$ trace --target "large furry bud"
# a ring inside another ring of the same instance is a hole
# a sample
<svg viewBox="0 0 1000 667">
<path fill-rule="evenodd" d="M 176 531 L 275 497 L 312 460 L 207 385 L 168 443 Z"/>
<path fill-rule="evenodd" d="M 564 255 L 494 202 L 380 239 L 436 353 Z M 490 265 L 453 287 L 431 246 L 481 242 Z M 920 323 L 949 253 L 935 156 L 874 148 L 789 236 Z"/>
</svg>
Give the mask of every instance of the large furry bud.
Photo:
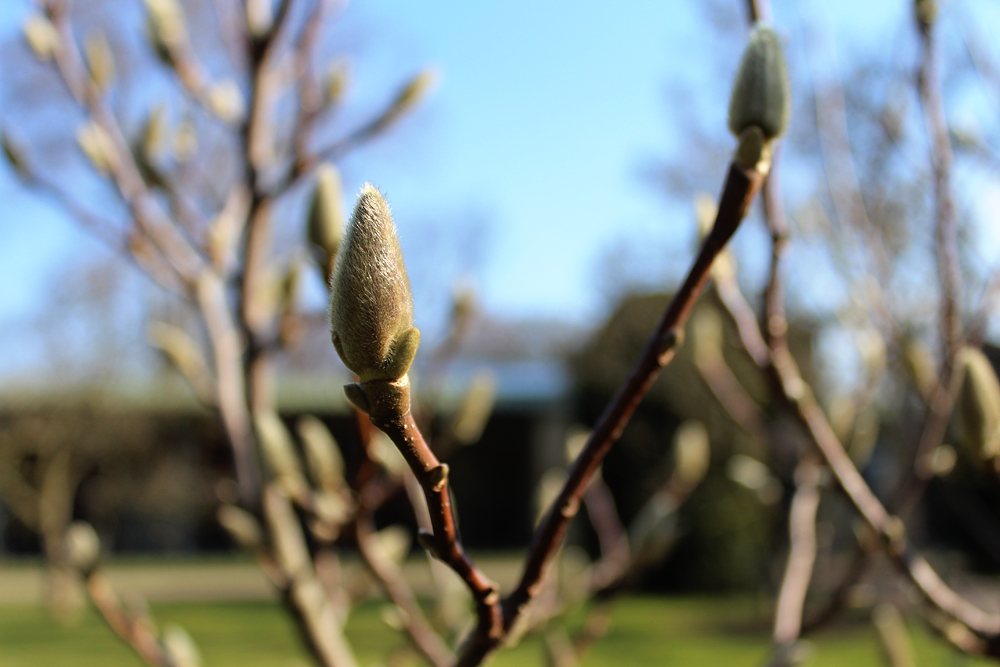
<svg viewBox="0 0 1000 667">
<path fill-rule="evenodd" d="M 758 23 L 751 33 L 749 42 L 743 54 L 732 91 L 729 109 L 729 129 L 739 138 L 752 127 L 758 127 L 767 142 L 782 135 L 786 130 L 789 122 L 791 107 L 790 87 L 786 63 L 779 37 L 772 28 Z"/>
<path fill-rule="evenodd" d="M 346 367 L 358 375 L 362 383 L 377 380 L 394 381 L 406 375 L 415 355 L 421 334 L 413 325 L 412 299 L 402 253 L 388 204 L 378 190 L 370 184 L 365 184 L 360 194 L 344 241 L 339 253 L 331 282 L 331 320 L 333 344 Z"/>
</svg>

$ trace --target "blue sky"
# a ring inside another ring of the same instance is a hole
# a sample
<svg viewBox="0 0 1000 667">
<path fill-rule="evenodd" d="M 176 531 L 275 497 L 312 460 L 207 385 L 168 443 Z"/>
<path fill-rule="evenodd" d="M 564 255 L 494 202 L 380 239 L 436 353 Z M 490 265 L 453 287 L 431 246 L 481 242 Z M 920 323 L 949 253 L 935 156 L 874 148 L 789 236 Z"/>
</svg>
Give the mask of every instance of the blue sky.
<svg viewBox="0 0 1000 667">
<path fill-rule="evenodd" d="M 719 126 L 718 136 L 723 136 L 728 71 L 734 70 L 741 45 L 714 43 L 699 1 L 631 2 L 406 2 L 353 1 L 332 29 L 331 44 L 345 44 L 353 57 L 349 121 L 386 99 L 398 83 L 428 63 L 440 69 L 442 81 L 431 101 L 384 139 L 351 155 L 341 164 L 349 191 L 370 180 L 388 194 L 405 248 L 410 255 L 441 239 L 426 235 L 429 227 L 445 238 L 468 239 L 470 223 L 482 263 L 471 271 L 485 309 L 502 317 L 552 317 L 585 324 L 605 313 L 607 295 L 600 284 L 602 263 L 615 248 L 624 247 L 647 260 L 662 252 L 665 264 L 684 260 L 694 238 L 690 204 L 668 201 L 641 172 L 651 161 L 677 159 L 685 138 L 664 91 L 677 82 L 711 81 L 719 99 L 693 98 L 685 111 Z M 98 248 L 54 208 L 23 192 L 6 168 L 0 167 L 0 192 L 6 211 L 0 230 L 0 337 L 5 337 L 43 304 L 53 276 L 66 262 Z M 856 53 L 891 48 L 892 36 L 907 32 L 909 2 L 844 1 L 776 4 L 776 26 L 791 38 L 794 61 L 796 31 L 803 25 L 821 25 L 843 62 Z M 752 283 L 763 269 L 760 230 L 741 231 L 736 246 L 746 257 L 743 277 Z M 10 42 L 30 8 L 28 2 L 10 0 L 0 3 L 0 37 Z M 961 2 L 965 12 L 975 11 L 986 37 L 999 22 L 995 5 Z M 742 20 L 744 0 L 732 0 L 734 14 Z M 682 267 L 664 267 L 664 276 L 675 276 Z M 452 271 L 467 270 L 458 259 Z"/>
</svg>

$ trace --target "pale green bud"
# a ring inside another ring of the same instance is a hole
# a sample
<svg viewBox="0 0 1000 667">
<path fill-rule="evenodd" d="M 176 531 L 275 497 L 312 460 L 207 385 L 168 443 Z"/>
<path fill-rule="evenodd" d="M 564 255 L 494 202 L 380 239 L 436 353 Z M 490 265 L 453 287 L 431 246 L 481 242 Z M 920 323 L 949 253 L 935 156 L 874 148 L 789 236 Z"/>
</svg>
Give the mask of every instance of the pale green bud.
<svg viewBox="0 0 1000 667">
<path fill-rule="evenodd" d="M 246 549 L 253 550 L 260 548 L 263 543 L 263 534 L 259 523 L 253 515 L 238 506 L 229 504 L 224 504 L 219 507 L 217 515 L 219 522 L 237 544 Z"/>
<path fill-rule="evenodd" d="M 323 256 L 322 265 L 326 273 L 325 277 L 329 279 L 344 233 L 344 219 L 342 199 L 342 184 L 339 172 L 333 164 L 323 163 L 316 169 L 316 182 L 310 207 L 307 232 L 309 242 L 321 251 Z"/>
<path fill-rule="evenodd" d="M 191 118 L 187 118 L 178 127 L 173 143 L 174 158 L 180 163 L 186 163 L 194 157 L 198 150 L 198 141 L 197 130 L 194 122 Z"/>
<path fill-rule="evenodd" d="M 180 46 L 187 41 L 187 30 L 183 10 L 177 0 L 144 0 L 147 9 L 149 29 L 157 52 L 164 60 L 170 61 L 170 50 Z"/>
<path fill-rule="evenodd" d="M 967 347 L 962 350 L 959 360 L 964 376 L 958 402 L 963 435 L 965 440 L 979 456 L 988 459 L 1000 455 L 1000 383 L 989 360 L 978 348 Z"/>
<path fill-rule="evenodd" d="M 689 492 L 701 482 L 708 470 L 711 456 L 710 441 L 707 429 L 700 421 L 690 420 L 683 423 L 678 429 L 673 440 L 675 463 L 672 481 L 675 487 L 685 492 Z"/>
<path fill-rule="evenodd" d="M 297 499 L 304 497 L 308 490 L 291 437 L 278 414 L 272 411 L 266 411 L 256 415 L 255 424 L 265 459 L 282 489 L 291 497 Z"/>
<path fill-rule="evenodd" d="M 61 40 L 57 30 L 48 18 L 40 14 L 32 14 L 27 20 L 22 28 L 25 39 L 32 51 L 39 60 L 46 62 L 53 58 L 61 45 Z"/>
<path fill-rule="evenodd" d="M 233 124 L 239 122 L 244 117 L 245 109 L 243 94 L 238 85 L 235 81 L 230 80 L 212 85 L 207 92 L 209 106 L 214 114 L 223 122 Z"/>
<path fill-rule="evenodd" d="M 0 145 L 5 157 L 18 176 L 22 178 L 28 178 L 31 173 L 23 151 L 20 145 L 5 131 L 0 131 Z"/>
<path fill-rule="evenodd" d="M 640 570 L 659 562 L 670 551 L 679 535 L 676 501 L 672 495 L 658 493 L 647 502 L 636 516 L 629 528 L 629 540 L 633 569 Z"/>
<path fill-rule="evenodd" d="M 169 624 L 163 629 L 162 642 L 164 652 L 169 656 L 170 664 L 176 667 L 201 667 L 202 659 L 196 644 L 187 631 L 175 624 Z"/>
<path fill-rule="evenodd" d="M 333 107 L 339 104 L 343 97 L 349 82 L 349 72 L 346 63 L 342 61 L 337 61 L 330 64 L 325 75 L 323 85 L 324 105 L 328 107 Z"/>
<path fill-rule="evenodd" d="M 312 416 L 305 416 L 298 421 L 297 430 L 304 447 L 306 460 L 312 477 L 323 489 L 330 493 L 335 493 L 345 486 L 344 475 L 344 462 L 339 448 L 333 436 L 323 422 Z"/>
<path fill-rule="evenodd" d="M 377 380 L 394 381 L 406 375 L 416 353 L 421 333 L 413 325 L 412 299 L 402 253 L 388 205 L 379 190 L 367 183 L 361 191 L 342 247 L 339 253 L 331 282 L 331 309 L 332 341 L 345 366 L 358 375 L 362 383 Z"/>
<path fill-rule="evenodd" d="M 458 443 L 464 445 L 473 444 L 479 440 L 492 414 L 496 399 L 497 383 L 495 376 L 490 371 L 480 371 L 473 379 L 467 391 L 465 399 L 455 419 L 452 429 L 453 436 Z"/>
<path fill-rule="evenodd" d="M 379 531 L 373 535 L 373 547 L 383 556 L 398 566 L 403 563 L 410 550 L 412 543 L 409 531 L 400 525 L 391 525 Z"/>
<path fill-rule="evenodd" d="M 96 532 L 90 524 L 82 521 L 78 521 L 71 524 L 64 537 L 64 547 L 67 560 L 74 569 L 84 574 L 90 573 L 94 568 L 100 555 L 100 541 Z"/>
<path fill-rule="evenodd" d="M 96 171 L 105 175 L 112 172 L 118 167 L 118 155 L 114 141 L 104 128 L 94 122 L 90 122 L 79 129 L 77 133 L 77 143 Z"/>
<path fill-rule="evenodd" d="M 751 33 L 749 42 L 743 54 L 732 90 L 729 109 L 729 129 L 739 138 L 751 127 L 759 127 L 765 141 L 770 141 L 782 135 L 787 129 L 791 111 L 791 98 L 788 71 L 779 36 L 770 26 L 758 24 Z"/>
<path fill-rule="evenodd" d="M 152 163 L 159 159 L 163 154 L 166 148 L 169 131 L 167 117 L 167 107 L 161 103 L 152 109 L 144 122 L 142 130 L 142 154 L 146 161 Z"/>
<path fill-rule="evenodd" d="M 85 55 L 92 82 L 99 91 L 106 91 L 115 75 L 115 66 L 114 57 L 110 45 L 103 33 L 95 32 L 88 36 L 85 43 Z"/>
<path fill-rule="evenodd" d="M 247 0 L 246 5 L 246 13 L 248 28 L 251 35 L 256 38 L 260 38 L 266 36 L 271 29 L 273 24 L 273 7 L 272 0 Z"/>
</svg>

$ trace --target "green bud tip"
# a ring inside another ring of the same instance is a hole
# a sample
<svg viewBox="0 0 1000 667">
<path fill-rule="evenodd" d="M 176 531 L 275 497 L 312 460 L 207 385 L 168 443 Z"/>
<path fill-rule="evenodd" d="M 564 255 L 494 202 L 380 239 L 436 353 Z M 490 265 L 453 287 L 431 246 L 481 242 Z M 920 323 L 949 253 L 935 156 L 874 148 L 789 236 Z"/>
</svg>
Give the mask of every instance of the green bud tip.
<svg viewBox="0 0 1000 667">
<path fill-rule="evenodd" d="M 758 127 L 766 140 L 770 141 L 779 137 L 786 131 L 791 113 L 791 98 L 788 71 L 779 36 L 770 26 L 758 24 L 751 33 L 749 42 L 743 54 L 732 91 L 729 109 L 729 129 L 739 138 L 751 127 Z"/>
<path fill-rule="evenodd" d="M 419 330 L 413 326 L 412 297 L 401 250 L 389 207 L 381 193 L 372 184 L 365 184 L 361 191 L 331 278 L 331 330 L 333 343 L 344 364 L 359 377 L 362 383 L 375 380 L 394 381 L 406 375 L 415 355 L 420 336 Z"/>
<path fill-rule="evenodd" d="M 309 242 L 323 253 L 323 265 L 328 272 L 332 269 L 344 232 L 344 218 L 342 206 L 342 185 L 339 173 L 335 166 L 329 163 L 323 163 L 316 169 L 316 184 L 313 194 L 309 214 L 307 233 Z"/>
</svg>

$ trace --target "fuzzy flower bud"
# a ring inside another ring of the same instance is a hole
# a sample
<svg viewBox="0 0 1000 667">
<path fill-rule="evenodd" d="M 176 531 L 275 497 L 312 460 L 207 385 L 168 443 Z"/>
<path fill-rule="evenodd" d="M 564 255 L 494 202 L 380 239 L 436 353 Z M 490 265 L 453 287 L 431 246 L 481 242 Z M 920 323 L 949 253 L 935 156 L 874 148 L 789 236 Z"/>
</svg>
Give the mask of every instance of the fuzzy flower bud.
<svg viewBox="0 0 1000 667">
<path fill-rule="evenodd" d="M 789 121 L 791 109 L 790 87 L 787 67 L 779 36 L 772 28 L 758 23 L 751 33 L 749 42 L 742 57 L 732 91 L 729 109 L 729 129 L 739 138 L 752 127 L 759 128 L 765 141 L 776 139 L 786 131 Z"/>
<path fill-rule="evenodd" d="M 86 575 L 93 570 L 100 556 L 100 541 L 95 530 L 89 523 L 79 521 L 71 524 L 66 533 L 64 545 L 67 560 L 73 568 Z"/>
<path fill-rule="evenodd" d="M 402 253 L 388 205 L 379 191 L 370 184 L 365 184 L 360 194 L 331 279 L 331 315 L 332 341 L 344 364 L 359 377 L 362 383 L 377 380 L 394 381 L 406 375 L 415 355 L 421 334 L 413 325 L 412 299 Z"/>
<path fill-rule="evenodd" d="M 322 253 L 322 265 L 326 273 L 325 277 L 329 278 L 344 234 L 344 218 L 342 206 L 342 184 L 338 170 L 332 164 L 324 163 L 316 169 L 316 182 L 309 213 L 307 234 L 309 242 Z"/>
<path fill-rule="evenodd" d="M 1000 385 L 991 363 L 979 349 L 967 346 L 961 353 L 959 362 L 964 372 L 964 376 L 958 402 L 960 413 L 960 421 L 966 442 L 985 460 L 1000 455 Z"/>
<path fill-rule="evenodd" d="M 32 14 L 22 27 L 24 36 L 30 48 L 39 60 L 44 62 L 51 61 L 61 46 L 61 39 L 57 29 L 48 18 L 39 14 Z"/>
</svg>

